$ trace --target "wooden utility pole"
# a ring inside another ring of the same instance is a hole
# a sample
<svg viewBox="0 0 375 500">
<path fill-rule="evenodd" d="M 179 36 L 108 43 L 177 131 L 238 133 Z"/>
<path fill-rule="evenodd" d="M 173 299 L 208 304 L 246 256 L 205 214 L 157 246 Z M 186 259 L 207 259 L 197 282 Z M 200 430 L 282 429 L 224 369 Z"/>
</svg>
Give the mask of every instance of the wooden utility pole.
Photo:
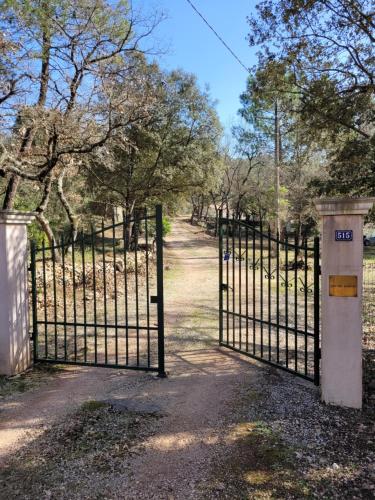
<svg viewBox="0 0 375 500">
<path fill-rule="evenodd" d="M 274 152 L 275 174 L 275 182 L 276 204 L 276 229 L 279 235 L 280 233 L 280 129 L 278 111 L 278 103 L 275 99 L 274 112 Z"/>
</svg>

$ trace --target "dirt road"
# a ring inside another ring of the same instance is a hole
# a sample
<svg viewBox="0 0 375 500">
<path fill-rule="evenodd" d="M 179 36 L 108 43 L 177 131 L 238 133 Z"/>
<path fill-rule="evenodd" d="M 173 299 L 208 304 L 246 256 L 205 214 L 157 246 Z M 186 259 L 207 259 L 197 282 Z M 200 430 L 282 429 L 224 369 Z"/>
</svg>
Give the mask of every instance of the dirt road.
<svg viewBox="0 0 375 500">
<path fill-rule="evenodd" d="M 207 480 L 209 465 L 217 458 L 228 435 L 225 425 L 232 400 L 243 377 L 256 376 L 256 367 L 237 356 L 218 348 L 218 259 L 217 242 L 199 229 L 180 221 L 175 221 L 171 236 L 167 240 L 166 249 L 167 265 L 165 303 L 167 332 L 166 338 L 168 379 L 155 384 L 148 397 L 160 407 L 165 416 L 162 427 L 158 433 L 147 441 L 145 453 L 140 456 L 134 472 L 134 480 L 139 486 L 138 493 L 144 492 L 148 495 L 166 498 L 168 493 L 179 498 L 194 498 Z M 153 479 L 150 484 L 150 471 Z"/>
</svg>

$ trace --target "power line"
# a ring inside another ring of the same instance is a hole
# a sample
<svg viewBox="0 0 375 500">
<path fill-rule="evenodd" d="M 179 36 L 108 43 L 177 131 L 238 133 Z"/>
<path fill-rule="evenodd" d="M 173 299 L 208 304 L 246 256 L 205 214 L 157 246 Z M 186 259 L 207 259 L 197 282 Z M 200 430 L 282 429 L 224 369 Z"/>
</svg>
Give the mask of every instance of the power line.
<svg viewBox="0 0 375 500">
<path fill-rule="evenodd" d="M 278 115 L 277 108 L 277 98 L 275 101 L 275 175 L 276 203 L 276 226 L 279 233 L 280 231 L 280 188 L 280 135 Z M 236 54 L 217 32 L 213 27 L 195 6 L 191 0 L 186 0 L 191 7 L 202 20 L 237 61 L 246 71 L 246 72 L 250 73 L 250 70 L 246 66 Z"/>
<path fill-rule="evenodd" d="M 191 0 L 186 0 L 191 7 L 215 35 L 224 46 L 231 54 L 244 69 L 249 73 L 249 69 L 241 60 L 231 48 L 223 39 L 213 27 L 202 14 L 195 6 L 192 2 Z"/>
</svg>

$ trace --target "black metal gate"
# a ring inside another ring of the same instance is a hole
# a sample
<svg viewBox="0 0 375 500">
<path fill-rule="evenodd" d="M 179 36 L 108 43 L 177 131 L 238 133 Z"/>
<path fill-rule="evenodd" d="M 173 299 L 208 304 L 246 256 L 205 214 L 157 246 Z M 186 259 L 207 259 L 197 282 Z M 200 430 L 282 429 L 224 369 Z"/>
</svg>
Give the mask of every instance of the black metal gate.
<svg viewBox="0 0 375 500">
<path fill-rule="evenodd" d="M 258 230 L 249 220 L 239 220 L 228 216 L 224 219 L 221 213 L 219 223 L 219 297 L 220 319 L 219 329 L 221 345 L 298 375 L 319 385 L 319 362 L 320 358 L 319 335 L 319 238 L 315 238 L 313 246 L 299 245 L 297 241 L 288 242 L 288 235 L 282 241 L 279 235 L 273 238 L 269 227 L 265 232 L 261 226 Z"/>
<path fill-rule="evenodd" d="M 31 267 L 34 361 L 44 362 L 157 371 L 161 376 L 165 376 L 164 355 L 163 252 L 163 240 L 162 207 L 157 205 L 155 214 L 150 215 L 145 212 L 132 218 L 124 216 L 121 222 L 112 221 L 111 226 L 105 226 L 103 221 L 100 229 L 91 228 L 90 232 L 80 234 L 75 242 L 65 242 L 63 237 L 60 244 L 50 247 L 43 245 L 39 249 L 32 243 L 31 252 Z"/>
</svg>

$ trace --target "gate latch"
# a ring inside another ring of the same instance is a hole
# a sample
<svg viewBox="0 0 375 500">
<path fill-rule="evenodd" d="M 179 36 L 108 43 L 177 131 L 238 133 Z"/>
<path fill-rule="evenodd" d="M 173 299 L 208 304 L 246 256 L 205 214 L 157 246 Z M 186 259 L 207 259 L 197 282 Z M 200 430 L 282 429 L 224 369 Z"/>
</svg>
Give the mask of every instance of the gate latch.
<svg viewBox="0 0 375 500">
<path fill-rule="evenodd" d="M 224 283 L 222 283 L 221 286 L 221 290 L 223 291 L 227 291 L 228 289 L 228 285 Z"/>
<path fill-rule="evenodd" d="M 158 296 L 150 296 L 150 302 L 153 304 L 157 304 L 158 302 Z"/>
</svg>

